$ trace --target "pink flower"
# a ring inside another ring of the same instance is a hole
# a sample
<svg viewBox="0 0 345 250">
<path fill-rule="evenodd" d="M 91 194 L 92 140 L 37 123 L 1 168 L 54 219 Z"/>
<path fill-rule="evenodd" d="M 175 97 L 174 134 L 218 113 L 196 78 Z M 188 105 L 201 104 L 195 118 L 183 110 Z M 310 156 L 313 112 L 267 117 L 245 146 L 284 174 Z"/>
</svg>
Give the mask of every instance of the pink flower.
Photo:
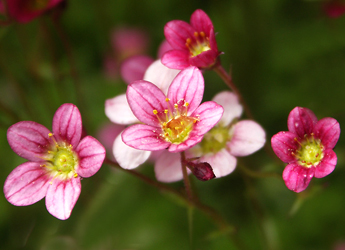
<svg viewBox="0 0 345 250">
<path fill-rule="evenodd" d="M 126 95 L 130 107 L 133 113 L 143 124 L 139 124 L 133 125 L 123 131 L 122 138 L 124 143 L 136 149 L 152 151 L 162 150 L 167 148 L 170 152 L 180 152 L 190 148 L 202 140 L 204 134 L 212 128 L 219 120 L 223 113 L 223 108 L 215 102 L 206 102 L 200 105 L 203 96 L 204 88 L 204 82 L 203 77 L 199 69 L 195 67 L 189 67 L 179 73 L 173 81 L 168 90 L 167 96 L 155 85 L 149 82 L 143 80 L 134 82 L 128 86 Z"/>
<path fill-rule="evenodd" d="M 204 136 L 203 140 L 193 148 L 189 149 L 186 153 L 186 158 L 194 158 L 199 157 L 198 162 L 206 162 L 210 164 L 216 177 L 217 178 L 225 176 L 233 172 L 237 164 L 237 157 L 243 157 L 251 154 L 262 148 L 265 143 L 265 132 L 259 124 L 250 120 L 245 120 L 237 121 L 242 113 L 243 109 L 238 100 L 237 96 L 233 92 L 225 91 L 216 95 L 212 100 L 223 106 L 224 110 L 223 116 L 217 124 L 208 132 Z M 157 180 L 164 182 L 173 182 L 183 179 L 179 154 L 173 154 L 163 153 L 157 160 L 155 164 L 155 172 Z M 169 161 L 170 165 L 165 164 L 164 161 Z"/>
<path fill-rule="evenodd" d="M 139 150 L 126 145 L 122 140 L 121 134 L 115 138 L 113 145 L 113 154 L 116 160 L 120 166 L 126 169 L 132 169 L 137 167 L 146 161 L 150 157 L 151 151 Z M 135 117 L 130 108 L 127 101 L 126 95 L 122 94 L 115 97 L 111 99 L 106 100 L 105 105 L 105 112 L 107 116 L 113 123 L 125 125 L 129 125 L 139 123 L 139 120 Z M 153 62 L 146 71 L 144 76 L 144 80 L 145 80 L 157 83 L 157 86 L 165 93 L 167 93 L 168 88 L 175 77 L 179 72 L 178 70 L 169 69 L 162 64 L 159 59 Z"/>
<path fill-rule="evenodd" d="M 45 201 L 48 212 L 59 219 L 64 220 L 68 218 L 80 194 L 81 188 L 81 178 L 92 176 L 99 170 L 105 157 L 105 149 L 96 139 L 90 136 L 86 136 L 81 141 L 82 127 L 82 123 L 81 116 L 77 107 L 72 104 L 63 104 L 56 112 L 53 119 L 53 134 L 44 126 L 35 122 L 29 121 L 24 121 L 16 123 L 9 128 L 7 134 L 8 142 L 15 153 L 29 161 L 20 165 L 12 171 L 5 181 L 4 188 L 4 193 L 7 200 L 14 205 L 19 206 L 23 206 L 30 205 L 46 197 Z"/>
<path fill-rule="evenodd" d="M 132 56 L 128 58 L 121 64 L 121 68 L 120 70 L 122 79 L 128 84 L 136 80 L 140 80 L 145 79 L 145 74 L 151 74 L 145 72 L 150 68 L 148 67 L 154 63 L 154 59 L 148 56 L 142 55 L 138 55 L 136 56 Z M 171 68 L 168 72 L 165 68 L 167 68 L 160 63 L 156 61 L 155 63 L 155 67 L 149 67 L 154 69 L 156 71 L 152 74 L 157 75 L 163 75 L 170 72 L 177 72 L 177 70 L 172 70 Z M 163 54 L 167 51 L 171 49 L 171 47 L 165 39 L 161 44 L 158 51 L 158 58 L 161 58 Z M 161 69 L 155 69 L 159 67 Z M 171 82 L 169 80 L 169 85 Z"/>
<path fill-rule="evenodd" d="M 338 18 L 345 14 L 345 2 L 343 2 L 336 0 L 331 0 L 324 3 L 323 8 L 324 11 L 328 17 L 333 18 Z"/>
<path fill-rule="evenodd" d="M 288 117 L 288 127 L 289 131 L 280 132 L 272 137 L 271 142 L 273 150 L 278 157 L 284 162 L 288 163 L 283 172 L 283 178 L 287 187 L 291 190 L 296 192 L 300 192 L 306 189 L 312 177 L 321 178 L 326 176 L 333 171 L 337 162 L 337 157 L 333 150 L 340 136 L 340 125 L 335 119 L 327 117 L 318 121 L 314 113 L 310 110 L 306 108 L 296 107 L 290 113 Z"/>
<path fill-rule="evenodd" d="M 112 53 L 106 56 L 104 60 L 104 69 L 106 76 L 110 79 L 116 79 L 119 73 L 119 69 L 122 68 L 122 63 L 126 62 L 126 60 L 134 56 L 139 56 L 137 60 L 127 62 L 127 63 L 131 70 L 134 67 L 135 70 L 139 70 L 139 75 L 141 72 L 141 79 L 146 69 L 154 60 L 147 56 L 144 56 L 148 49 L 149 43 L 149 37 L 147 33 L 143 30 L 136 28 L 123 27 L 115 29 L 112 33 L 111 36 Z M 144 70 L 140 70 L 142 67 L 146 67 Z M 126 74 L 126 77 L 131 75 Z M 127 78 L 124 79 L 126 82 Z"/>
<path fill-rule="evenodd" d="M 191 65 L 202 69 L 211 68 L 216 65 L 218 57 L 220 53 L 218 50 L 215 35 L 214 28 L 212 22 L 205 12 L 199 9 L 198 9 L 191 16 L 190 24 L 180 20 L 174 20 L 167 23 L 164 28 L 164 33 L 167 40 L 174 49 L 164 54 L 162 58 L 162 63 L 170 68 L 179 69 L 183 69 Z"/>
<path fill-rule="evenodd" d="M 10 17 L 16 21 L 21 23 L 25 23 L 29 22 L 33 19 L 43 14 L 49 10 L 55 7 L 59 4 L 63 2 L 65 0 L 6 0 L 7 2 L 8 13 Z"/>
</svg>

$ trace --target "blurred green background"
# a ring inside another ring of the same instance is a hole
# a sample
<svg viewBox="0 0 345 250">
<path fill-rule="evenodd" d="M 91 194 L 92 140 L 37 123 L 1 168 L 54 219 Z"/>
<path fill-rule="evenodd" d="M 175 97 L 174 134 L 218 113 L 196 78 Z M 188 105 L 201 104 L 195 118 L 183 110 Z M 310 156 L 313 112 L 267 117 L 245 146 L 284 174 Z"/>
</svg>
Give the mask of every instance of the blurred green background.
<svg viewBox="0 0 345 250">
<path fill-rule="evenodd" d="M 110 33 L 118 27 L 125 26 L 142 28 L 149 34 L 151 39 L 149 55 L 156 57 L 158 46 L 164 38 L 163 27 L 169 20 L 178 19 L 188 21 L 193 11 L 199 8 L 203 9 L 213 21 L 217 35 L 218 48 L 222 51 L 221 62 L 226 69 L 232 69 L 233 79 L 251 108 L 255 118 L 265 128 L 267 135 L 267 148 L 240 160 L 239 164 L 255 171 L 282 173 L 285 165 L 273 156 L 270 147 L 270 137 L 280 131 L 287 130 L 287 115 L 296 106 L 308 107 L 319 117 L 333 117 L 339 121 L 340 125 L 345 124 L 345 16 L 335 19 L 327 17 L 322 8 L 322 2 L 294 0 L 211 0 L 156 0 L 140 1 L 130 0 L 103 1 L 71 0 L 61 17 L 61 30 L 57 29 L 49 17 L 42 17 L 27 24 L 15 24 L 0 28 L 0 183 L 4 183 L 7 176 L 16 166 L 25 161 L 14 153 L 7 144 L 6 133 L 9 126 L 21 120 L 32 120 L 51 128 L 51 121 L 55 111 L 62 103 L 74 102 L 80 109 L 85 127 L 89 134 L 96 136 L 100 126 L 108 121 L 104 113 L 104 101 L 126 90 L 126 86 L 122 80 L 111 80 L 104 76 L 103 59 L 111 50 Z M 0 249 L 84 250 L 179 249 L 238 249 L 232 240 L 220 233 L 214 222 L 198 210 L 194 210 L 191 234 L 188 219 L 188 209 L 169 195 L 149 186 L 133 176 L 104 164 L 96 175 L 82 181 L 82 192 L 70 218 L 61 222 L 46 211 L 44 200 L 27 207 L 16 207 L 7 202 L 3 195 L 0 196 Z M 307 190 L 298 195 L 287 189 L 281 179 L 271 177 L 263 178 L 252 178 L 238 168 L 232 175 L 202 183 L 192 177 L 193 186 L 201 201 L 217 210 L 226 221 L 238 229 L 234 237 L 245 243 L 245 249 L 293 249 L 314 250 L 335 249 L 336 244 L 345 242 L 345 204 L 344 137 L 342 134 L 335 150 L 338 157 L 337 167 L 332 174 L 322 179 L 313 179 Z M 206 86 L 204 100 L 209 100 L 218 92 L 228 88 L 213 71 L 205 71 L 204 75 Z M 137 170 L 154 179 L 153 168 L 149 163 Z M 168 185 L 179 190 L 183 189 L 183 182 Z M 75 73 L 71 74 L 71 55 L 74 65 Z"/>
</svg>

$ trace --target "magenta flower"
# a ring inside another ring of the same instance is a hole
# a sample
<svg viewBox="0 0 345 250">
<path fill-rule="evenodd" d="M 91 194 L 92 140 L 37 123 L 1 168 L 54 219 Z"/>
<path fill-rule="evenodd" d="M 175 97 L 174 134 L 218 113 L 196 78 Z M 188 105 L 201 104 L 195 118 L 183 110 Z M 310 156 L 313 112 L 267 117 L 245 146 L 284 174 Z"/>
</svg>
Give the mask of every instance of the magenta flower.
<svg viewBox="0 0 345 250">
<path fill-rule="evenodd" d="M 171 84 L 168 90 L 167 96 L 155 85 L 149 82 L 143 80 L 134 82 L 128 86 L 126 95 L 130 107 L 133 113 L 143 124 L 137 124 L 125 129 L 122 135 L 123 142 L 136 149 L 152 151 L 162 150 L 167 148 L 170 152 L 180 152 L 186 150 L 201 141 L 204 134 L 212 128 L 219 120 L 223 113 L 223 108 L 213 101 L 207 102 L 200 105 L 203 95 L 204 89 L 204 82 L 203 77 L 199 69 L 195 67 L 188 67 L 177 75 Z"/>
<path fill-rule="evenodd" d="M 190 24 L 180 20 L 174 20 L 167 23 L 164 28 L 164 33 L 167 40 L 173 49 L 164 54 L 162 58 L 162 63 L 170 68 L 179 69 L 183 69 L 191 65 L 202 69 L 211 68 L 216 65 L 218 57 L 220 53 L 218 50 L 215 35 L 214 28 L 212 22 L 205 12 L 199 9 L 198 9 L 191 16 Z"/>
<path fill-rule="evenodd" d="M 327 117 L 318 121 L 314 113 L 310 110 L 306 108 L 296 107 L 290 113 L 288 117 L 288 127 L 289 131 L 280 132 L 272 137 L 271 142 L 273 150 L 278 157 L 284 162 L 288 163 L 283 172 L 283 178 L 287 187 L 291 190 L 296 192 L 300 192 L 306 189 L 312 177 L 321 178 L 326 176 L 333 171 L 337 162 L 337 157 L 333 150 L 340 136 L 340 125 L 335 119 Z"/>
<path fill-rule="evenodd" d="M 345 14 L 345 2 L 344 2 L 337 0 L 331 0 L 324 3 L 323 8 L 323 10 L 329 18 L 338 18 Z"/>
<path fill-rule="evenodd" d="M 14 205 L 19 206 L 31 205 L 45 197 L 46 206 L 49 213 L 61 220 L 69 218 L 72 210 L 80 194 L 81 188 L 81 178 L 93 176 L 100 168 L 105 157 L 105 148 L 94 138 L 88 135 L 81 140 L 82 128 L 82 123 L 81 116 L 77 107 L 72 104 L 63 104 L 56 112 L 53 119 L 53 134 L 44 126 L 35 122 L 29 121 L 24 121 L 16 123 L 9 128 L 7 134 L 8 142 L 15 153 L 30 161 L 20 165 L 12 171 L 5 181 L 4 188 L 4 193 L 7 200 Z"/>
<path fill-rule="evenodd" d="M 8 13 L 10 17 L 16 21 L 21 23 L 25 23 L 29 22 L 33 19 L 43 14 L 49 10 L 55 7 L 59 4 L 65 0 L 6 0 L 7 2 Z"/>
</svg>

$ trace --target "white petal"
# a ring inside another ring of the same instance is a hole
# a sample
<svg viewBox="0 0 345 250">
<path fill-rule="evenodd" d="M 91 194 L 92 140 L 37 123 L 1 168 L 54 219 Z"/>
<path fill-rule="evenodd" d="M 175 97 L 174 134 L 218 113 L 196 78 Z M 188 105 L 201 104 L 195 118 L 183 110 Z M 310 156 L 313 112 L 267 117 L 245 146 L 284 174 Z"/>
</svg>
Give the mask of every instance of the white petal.
<svg viewBox="0 0 345 250">
<path fill-rule="evenodd" d="M 261 126 L 257 123 L 253 121 L 249 120 L 244 120 L 239 122 L 234 126 L 233 135 L 230 142 L 227 145 L 229 149 L 231 154 L 235 156 L 246 156 L 251 154 L 260 149 L 264 145 L 266 141 L 266 137 L 265 132 Z"/>
<path fill-rule="evenodd" d="M 167 92 L 170 85 L 172 81 L 180 71 L 181 70 L 171 69 L 167 67 L 162 64 L 160 59 L 154 62 L 150 65 L 146 71 L 144 76 L 144 80 L 148 81 L 154 84 L 162 90 L 165 95 L 167 95 Z"/>
<path fill-rule="evenodd" d="M 122 134 L 118 135 L 114 142 L 113 149 L 113 154 L 116 160 L 122 168 L 127 169 L 133 169 L 144 163 L 149 157 L 151 153 L 150 151 L 147 151 L 135 149 L 129 146 L 127 146 L 122 140 L 121 135 Z"/>
<path fill-rule="evenodd" d="M 167 151 L 164 151 L 159 157 L 156 161 L 154 171 L 155 169 L 155 175 L 157 180 L 163 182 L 168 182 L 166 183 L 179 181 L 183 179 L 183 175 L 182 171 L 180 154 L 178 153 L 171 153 Z M 189 174 L 190 173 L 189 169 L 187 169 Z"/>
<path fill-rule="evenodd" d="M 126 94 L 121 94 L 111 99 L 107 99 L 105 103 L 105 113 L 108 118 L 113 122 L 118 124 L 122 124 L 126 125 L 130 124 L 137 123 L 139 122 L 137 118 L 136 118 L 131 110 L 127 101 Z"/>
<path fill-rule="evenodd" d="M 223 106 L 224 110 L 223 116 L 219 122 L 223 124 L 223 126 L 226 126 L 230 124 L 234 118 L 236 118 L 240 117 L 243 111 L 243 106 L 239 103 L 238 98 L 235 94 L 229 91 L 224 91 L 219 93 L 212 99 L 212 100 L 219 104 Z"/>
<path fill-rule="evenodd" d="M 208 154 L 200 158 L 199 162 L 208 162 L 211 166 L 216 177 L 217 178 L 225 176 L 233 172 L 235 168 L 237 163 L 237 159 L 226 151 L 226 149 L 222 149 L 222 150 L 218 152 L 215 154 Z"/>
</svg>

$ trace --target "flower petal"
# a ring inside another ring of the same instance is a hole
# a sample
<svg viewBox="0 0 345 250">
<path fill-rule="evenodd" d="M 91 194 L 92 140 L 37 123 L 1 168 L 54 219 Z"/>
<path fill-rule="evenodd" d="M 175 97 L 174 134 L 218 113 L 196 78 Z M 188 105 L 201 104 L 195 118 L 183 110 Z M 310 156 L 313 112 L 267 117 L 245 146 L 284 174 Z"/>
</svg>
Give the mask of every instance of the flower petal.
<svg viewBox="0 0 345 250">
<path fill-rule="evenodd" d="M 46 205 L 48 212 L 57 218 L 61 220 L 65 220 L 69 218 L 72 211 L 79 197 L 81 190 L 81 183 L 79 177 L 63 180 L 57 177 L 53 180 L 51 185 L 49 185 L 48 190 L 46 196 Z"/>
<path fill-rule="evenodd" d="M 204 135 L 207 132 L 218 123 L 222 116 L 224 111 L 223 107 L 215 102 L 211 101 L 209 101 L 201 104 L 195 111 L 191 116 L 199 118 L 199 120 L 195 125 L 192 134 Z"/>
<path fill-rule="evenodd" d="M 246 156 L 251 154 L 262 148 L 266 141 L 266 136 L 265 132 L 261 126 L 257 123 L 253 121 L 249 120 L 242 120 L 234 125 L 233 135 L 230 141 L 227 145 L 231 154 L 235 156 Z"/>
<path fill-rule="evenodd" d="M 206 69 L 211 68 L 215 65 L 217 57 L 218 57 L 219 53 L 218 51 L 215 51 L 211 49 L 203 52 L 195 56 L 191 57 L 189 57 L 189 64 L 197 67 L 202 69 Z"/>
<path fill-rule="evenodd" d="M 137 167 L 142 164 L 150 157 L 151 153 L 150 151 L 139 150 L 126 145 L 122 140 L 121 133 L 115 140 L 113 146 L 113 154 L 116 160 L 122 168 L 127 169 L 133 169 Z"/>
<path fill-rule="evenodd" d="M 189 23 L 179 20 L 174 20 L 167 23 L 164 28 L 164 33 L 167 40 L 171 46 L 175 49 L 186 50 L 188 51 L 188 48 L 186 46 L 186 40 L 189 38 L 193 38 L 194 36 L 194 29 Z"/>
<path fill-rule="evenodd" d="M 99 170 L 103 163 L 105 156 L 106 152 L 104 147 L 100 144 L 100 142 L 91 136 L 85 136 L 80 142 L 78 146 L 75 150 L 79 158 L 79 164 L 77 168 L 75 169 L 79 176 L 87 178 L 93 175 Z"/>
<path fill-rule="evenodd" d="M 167 183 L 179 181 L 183 179 L 183 174 L 181 165 L 181 161 L 180 154 L 178 153 L 173 153 L 166 151 L 164 151 L 159 157 L 156 161 L 155 164 L 154 168 L 156 179 L 161 182 L 165 182 Z M 190 171 L 188 168 L 188 173 L 190 173 Z"/>
<path fill-rule="evenodd" d="M 129 84 L 134 81 L 143 79 L 145 72 L 148 68 L 154 61 L 155 60 L 148 56 L 138 55 L 137 56 L 133 56 L 125 60 L 121 65 L 121 66 L 120 70 L 122 79 L 128 84 Z"/>
<path fill-rule="evenodd" d="M 165 141 L 159 136 L 160 132 L 154 127 L 147 125 L 137 124 L 129 127 L 123 131 L 122 135 L 122 139 L 124 143 L 136 149 L 151 151 L 155 151 L 163 149 L 166 149 L 170 144 L 171 143 Z"/>
<path fill-rule="evenodd" d="M 149 125 L 154 126 L 158 126 L 159 122 L 156 115 L 153 112 L 153 110 L 157 110 L 160 113 L 164 111 L 167 107 L 166 97 L 162 91 L 158 87 L 151 83 L 146 81 L 140 80 L 142 81 L 136 81 L 132 83 L 128 86 L 126 94 L 129 105 L 134 115 L 142 122 Z"/>
<path fill-rule="evenodd" d="M 278 133 L 271 138 L 271 145 L 273 150 L 280 160 L 287 163 L 295 162 L 296 160 L 295 156 L 292 153 L 299 148 L 298 142 L 295 139 L 297 135 L 291 132 L 287 131 L 287 132 L 283 131 Z"/>
<path fill-rule="evenodd" d="M 112 150 L 113 145 L 116 138 L 125 128 L 125 126 L 112 123 L 109 122 L 101 126 L 99 129 L 96 137 L 105 148 L 107 152 L 113 151 Z"/>
<path fill-rule="evenodd" d="M 217 178 L 225 176 L 231 173 L 235 170 L 237 162 L 237 159 L 224 149 L 223 149 L 215 154 L 207 154 L 201 157 L 199 161 L 200 162 L 208 162 L 212 167 L 214 173 L 216 177 Z"/>
<path fill-rule="evenodd" d="M 195 111 L 195 110 L 200 104 L 202 100 L 204 91 L 204 79 L 201 72 L 197 67 L 191 66 L 181 71 L 172 82 L 168 91 L 168 97 L 172 106 L 182 100 L 189 103 L 188 110 L 188 116 Z"/>
<path fill-rule="evenodd" d="M 335 118 L 326 117 L 318 121 L 314 129 L 315 137 L 320 139 L 322 143 L 322 145 L 326 147 L 327 148 L 334 148 L 339 138 L 340 134 L 340 126 L 337 120 L 333 119 Z"/>
<path fill-rule="evenodd" d="M 295 107 L 290 113 L 288 117 L 288 127 L 289 131 L 297 134 L 300 138 L 304 138 L 304 135 L 312 133 L 315 125 L 317 122 L 317 118 L 313 112 L 309 109 L 300 107 Z"/>
<path fill-rule="evenodd" d="M 166 96 L 168 89 L 173 80 L 180 71 L 179 70 L 171 69 L 162 64 L 161 60 L 157 60 L 151 64 L 146 71 L 143 79 L 146 81 L 151 82 L 161 89 Z"/>
<path fill-rule="evenodd" d="M 205 32 L 205 33 L 207 37 L 209 36 L 209 32 L 210 30 L 213 26 L 211 19 L 208 16 L 203 10 L 199 9 L 198 9 L 192 13 L 190 20 L 191 25 L 197 32 L 201 32 L 201 31 Z"/>
<path fill-rule="evenodd" d="M 80 113 L 78 109 L 75 105 L 67 103 L 60 106 L 56 112 L 53 118 L 53 132 L 54 136 L 58 142 L 63 141 L 73 146 L 73 148 L 76 148 L 80 140 L 82 132 L 82 122 Z"/>
<path fill-rule="evenodd" d="M 42 158 L 47 154 L 47 152 L 53 144 L 54 145 L 53 141 L 48 136 L 51 132 L 44 126 L 35 122 L 29 121 L 23 121 L 15 124 L 10 127 L 7 132 L 7 139 L 9 144 L 13 151 L 23 158 L 33 161 L 41 162 L 46 161 Z"/>
<path fill-rule="evenodd" d="M 161 60 L 164 65 L 169 68 L 174 69 L 181 70 L 186 68 L 190 66 L 189 59 L 190 52 L 185 50 L 170 50 L 163 55 Z"/>
<path fill-rule="evenodd" d="M 317 167 L 316 165 L 315 173 L 315 177 L 318 178 L 322 178 L 328 175 L 334 170 L 337 163 L 337 157 L 335 153 L 332 149 L 329 149 L 324 151 L 324 157 L 321 162 Z"/>
<path fill-rule="evenodd" d="M 292 164 L 287 165 L 283 172 L 283 180 L 284 180 L 287 187 L 291 190 L 298 193 L 306 189 L 314 175 L 315 168 L 314 167 L 308 168 L 303 167 L 297 164 L 294 163 Z"/>
<path fill-rule="evenodd" d="M 12 171 L 5 181 L 4 188 L 4 193 L 7 200 L 12 204 L 18 206 L 24 206 L 33 204 L 45 197 L 48 188 L 49 182 L 52 179 L 47 172 L 45 168 L 40 166 L 42 164 L 38 162 L 27 162 L 20 165 Z"/>
<path fill-rule="evenodd" d="M 224 108 L 224 112 L 222 117 L 218 123 L 222 123 L 222 126 L 228 126 L 235 118 L 239 118 L 241 115 L 243 111 L 243 107 L 242 106 L 239 102 L 238 97 L 233 93 L 229 91 L 225 91 L 218 93 L 212 100 L 220 105 Z"/>
<path fill-rule="evenodd" d="M 108 118 L 113 122 L 119 124 L 127 125 L 139 122 L 138 120 L 133 113 L 128 104 L 126 94 L 121 94 L 111 99 L 107 99 L 105 102 L 105 113 Z"/>
<path fill-rule="evenodd" d="M 164 54 L 170 50 L 174 49 L 172 47 L 167 40 L 164 40 L 160 45 L 158 51 L 157 57 L 160 58 L 162 58 Z"/>
</svg>

